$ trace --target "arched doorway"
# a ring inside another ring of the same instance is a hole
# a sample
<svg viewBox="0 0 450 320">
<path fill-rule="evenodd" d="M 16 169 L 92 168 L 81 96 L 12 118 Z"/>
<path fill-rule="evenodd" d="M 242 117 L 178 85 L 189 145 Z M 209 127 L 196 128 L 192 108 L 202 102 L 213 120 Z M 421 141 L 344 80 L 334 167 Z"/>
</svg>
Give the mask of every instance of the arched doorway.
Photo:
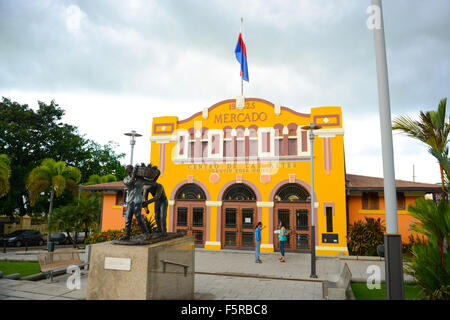
<svg viewBox="0 0 450 320">
<path fill-rule="evenodd" d="M 254 231 L 257 221 L 257 209 L 256 200 L 257 200 L 255 192 L 245 184 L 239 183 L 230 186 L 224 193 L 222 200 L 222 230 L 223 248 L 254 248 Z"/>
<path fill-rule="evenodd" d="M 280 187 L 274 197 L 274 213 L 273 217 L 274 229 L 279 229 L 280 222 L 283 222 L 289 232 L 285 247 L 287 250 L 302 251 L 310 251 L 311 199 L 309 192 L 300 185 L 293 183 L 289 183 Z M 274 248 L 279 250 L 278 234 L 274 240 Z"/>
<path fill-rule="evenodd" d="M 206 195 L 202 188 L 193 183 L 189 183 L 182 186 L 177 192 L 175 196 L 175 201 L 173 225 L 175 232 L 183 232 L 189 235 L 194 235 L 194 242 L 196 246 L 203 246 L 205 242 L 206 230 Z"/>
</svg>

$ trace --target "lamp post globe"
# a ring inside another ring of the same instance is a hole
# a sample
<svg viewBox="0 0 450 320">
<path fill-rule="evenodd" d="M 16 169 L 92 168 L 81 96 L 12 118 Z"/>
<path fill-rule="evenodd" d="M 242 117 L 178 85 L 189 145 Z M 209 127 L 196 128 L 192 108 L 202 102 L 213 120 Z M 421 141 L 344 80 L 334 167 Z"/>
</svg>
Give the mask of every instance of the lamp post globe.
<svg viewBox="0 0 450 320">
<path fill-rule="evenodd" d="M 142 135 L 138 133 L 134 130 L 131 130 L 133 131 L 124 134 L 124 135 L 132 137 L 130 139 L 131 150 L 130 161 L 130 165 L 133 165 L 133 158 L 134 146 L 136 142 L 135 138 L 137 137 L 141 137 Z"/>
</svg>

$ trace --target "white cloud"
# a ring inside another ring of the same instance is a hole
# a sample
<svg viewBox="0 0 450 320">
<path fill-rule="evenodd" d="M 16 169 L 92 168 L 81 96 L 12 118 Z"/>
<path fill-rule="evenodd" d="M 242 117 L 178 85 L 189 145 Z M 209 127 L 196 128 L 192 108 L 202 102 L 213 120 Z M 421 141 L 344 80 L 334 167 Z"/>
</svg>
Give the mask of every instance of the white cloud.
<svg viewBox="0 0 450 320">
<path fill-rule="evenodd" d="M 122 133 L 135 129 L 145 136 L 136 142 L 135 161 L 148 161 L 151 117 L 172 114 L 184 118 L 222 100 L 236 97 L 240 92 L 239 66 L 234 56 L 240 17 L 244 17 L 244 32 L 249 58 L 250 83 L 244 83 L 244 94 L 249 97 L 259 97 L 304 112 L 315 106 L 342 105 L 347 172 L 352 173 L 382 176 L 381 143 L 379 132 L 378 103 L 373 42 L 373 34 L 366 26 L 368 2 L 356 0 L 327 1 L 309 0 L 244 1 L 230 0 L 203 1 L 197 0 L 169 1 L 143 1 L 81 0 L 74 2 L 51 1 L 18 1 L 0 2 L 0 94 L 18 102 L 36 105 L 38 99 L 47 102 L 54 98 L 66 111 L 65 121 L 79 126 L 81 132 L 102 143 L 112 139 L 120 143 L 120 151 L 129 154 L 129 141 Z M 448 32 L 450 7 L 448 1 L 436 0 L 431 4 L 424 4 L 420 1 L 394 1 L 384 3 L 384 11 L 391 96 L 392 114 L 416 113 L 433 108 L 448 92 L 450 78 L 450 36 Z M 397 179 L 412 179 L 412 165 L 415 165 L 417 179 L 426 182 L 440 181 L 434 160 L 419 143 L 411 139 L 394 135 L 395 168 Z"/>
<path fill-rule="evenodd" d="M 69 32 L 75 35 L 79 35 L 82 26 L 81 26 L 83 22 L 86 18 L 86 14 L 77 6 L 75 5 L 71 5 L 66 8 L 65 13 L 66 23 L 66 27 Z"/>
</svg>

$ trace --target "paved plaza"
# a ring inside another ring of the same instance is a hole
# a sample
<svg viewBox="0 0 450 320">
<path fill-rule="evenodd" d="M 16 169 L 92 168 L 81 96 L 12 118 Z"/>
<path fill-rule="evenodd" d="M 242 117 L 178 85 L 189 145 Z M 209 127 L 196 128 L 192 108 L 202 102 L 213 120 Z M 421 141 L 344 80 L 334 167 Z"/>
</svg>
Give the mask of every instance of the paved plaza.
<svg viewBox="0 0 450 320">
<path fill-rule="evenodd" d="M 195 290 L 194 294 L 196 300 L 319 300 L 324 299 L 324 280 L 337 281 L 340 263 L 344 262 L 348 265 L 352 275 L 352 281 L 366 281 L 368 276 L 367 267 L 375 265 L 380 267 L 382 281 L 384 277 L 384 261 L 378 258 L 371 258 L 374 260 L 359 260 L 343 258 L 318 256 L 316 271 L 318 279 L 310 279 L 310 254 L 286 253 L 286 263 L 279 263 L 279 253 L 262 253 L 261 258 L 264 263 L 258 264 L 254 263 L 254 251 L 232 250 L 215 251 L 200 249 L 196 249 L 195 256 Z M 59 300 L 86 299 L 88 272 L 81 269 L 80 289 L 69 289 L 67 285 L 68 274 L 56 276 L 51 283 L 49 279 L 36 281 L 0 279 L 0 299 L 15 300 L 25 299 L 38 300 Z M 0 254 L 0 259 L 33 261 L 36 257 L 36 252 L 30 251 L 25 254 L 21 252 Z"/>
</svg>

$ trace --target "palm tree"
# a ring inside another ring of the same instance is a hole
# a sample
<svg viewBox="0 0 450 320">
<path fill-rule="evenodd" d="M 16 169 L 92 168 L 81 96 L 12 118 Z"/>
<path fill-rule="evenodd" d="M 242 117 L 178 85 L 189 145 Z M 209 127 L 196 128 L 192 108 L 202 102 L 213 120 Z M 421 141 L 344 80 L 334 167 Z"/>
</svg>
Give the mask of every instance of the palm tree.
<svg viewBox="0 0 450 320">
<path fill-rule="evenodd" d="M 52 214 L 49 218 L 48 223 L 48 232 L 58 231 L 62 231 L 66 232 L 69 242 L 75 245 L 75 243 L 71 237 L 71 234 L 77 225 L 76 216 L 77 211 L 77 207 L 73 204 L 68 204 L 70 205 L 60 207 L 55 209 Z"/>
<path fill-rule="evenodd" d="M 78 222 L 80 227 L 85 233 L 85 239 L 87 239 L 89 229 L 95 228 L 99 222 L 100 210 L 100 199 L 94 195 L 90 195 L 84 194 L 80 199 L 78 203 Z"/>
<path fill-rule="evenodd" d="M 416 139 L 426 144 L 429 148 L 429 151 L 434 157 L 435 155 L 432 150 L 444 156 L 445 153 L 450 131 L 450 118 L 447 119 L 446 114 L 446 104 L 447 98 L 443 98 L 439 103 L 437 111 L 428 111 L 426 112 L 420 111 L 419 120 L 413 120 L 407 116 L 401 116 L 395 119 L 394 118 L 392 129 L 401 131 L 407 135 Z M 447 188 L 445 187 L 444 170 L 441 164 L 439 164 L 440 169 L 442 186 L 444 194 L 447 194 Z"/>
<path fill-rule="evenodd" d="M 79 169 L 75 167 L 67 166 L 64 161 L 56 161 L 53 159 L 48 158 L 43 160 L 40 166 L 34 168 L 30 173 L 27 180 L 27 186 L 30 196 L 30 203 L 33 207 L 41 193 L 50 189 L 50 203 L 48 215 L 49 219 L 53 210 L 53 201 L 55 196 L 57 197 L 61 196 L 66 189 L 72 191 L 75 195 L 79 187 L 77 185 L 81 178 L 81 173 Z M 50 241 L 50 233 L 49 231 L 47 238 L 48 244 Z"/>
<path fill-rule="evenodd" d="M 9 191 L 10 186 L 9 179 L 11 175 L 11 170 L 10 166 L 11 164 L 10 159 L 7 155 L 3 154 L 0 154 L 0 197 L 2 197 L 8 193 Z"/>
<path fill-rule="evenodd" d="M 441 262 L 444 266 L 444 245 L 447 241 L 447 247 L 450 242 L 450 205 L 445 201 L 441 201 L 437 204 L 431 200 L 425 200 L 423 197 L 416 200 L 415 205 L 409 205 L 408 210 L 411 216 L 419 221 L 415 223 L 411 224 L 411 229 L 419 233 L 426 235 L 430 238 L 434 238 L 438 244 L 441 256 Z"/>
</svg>

